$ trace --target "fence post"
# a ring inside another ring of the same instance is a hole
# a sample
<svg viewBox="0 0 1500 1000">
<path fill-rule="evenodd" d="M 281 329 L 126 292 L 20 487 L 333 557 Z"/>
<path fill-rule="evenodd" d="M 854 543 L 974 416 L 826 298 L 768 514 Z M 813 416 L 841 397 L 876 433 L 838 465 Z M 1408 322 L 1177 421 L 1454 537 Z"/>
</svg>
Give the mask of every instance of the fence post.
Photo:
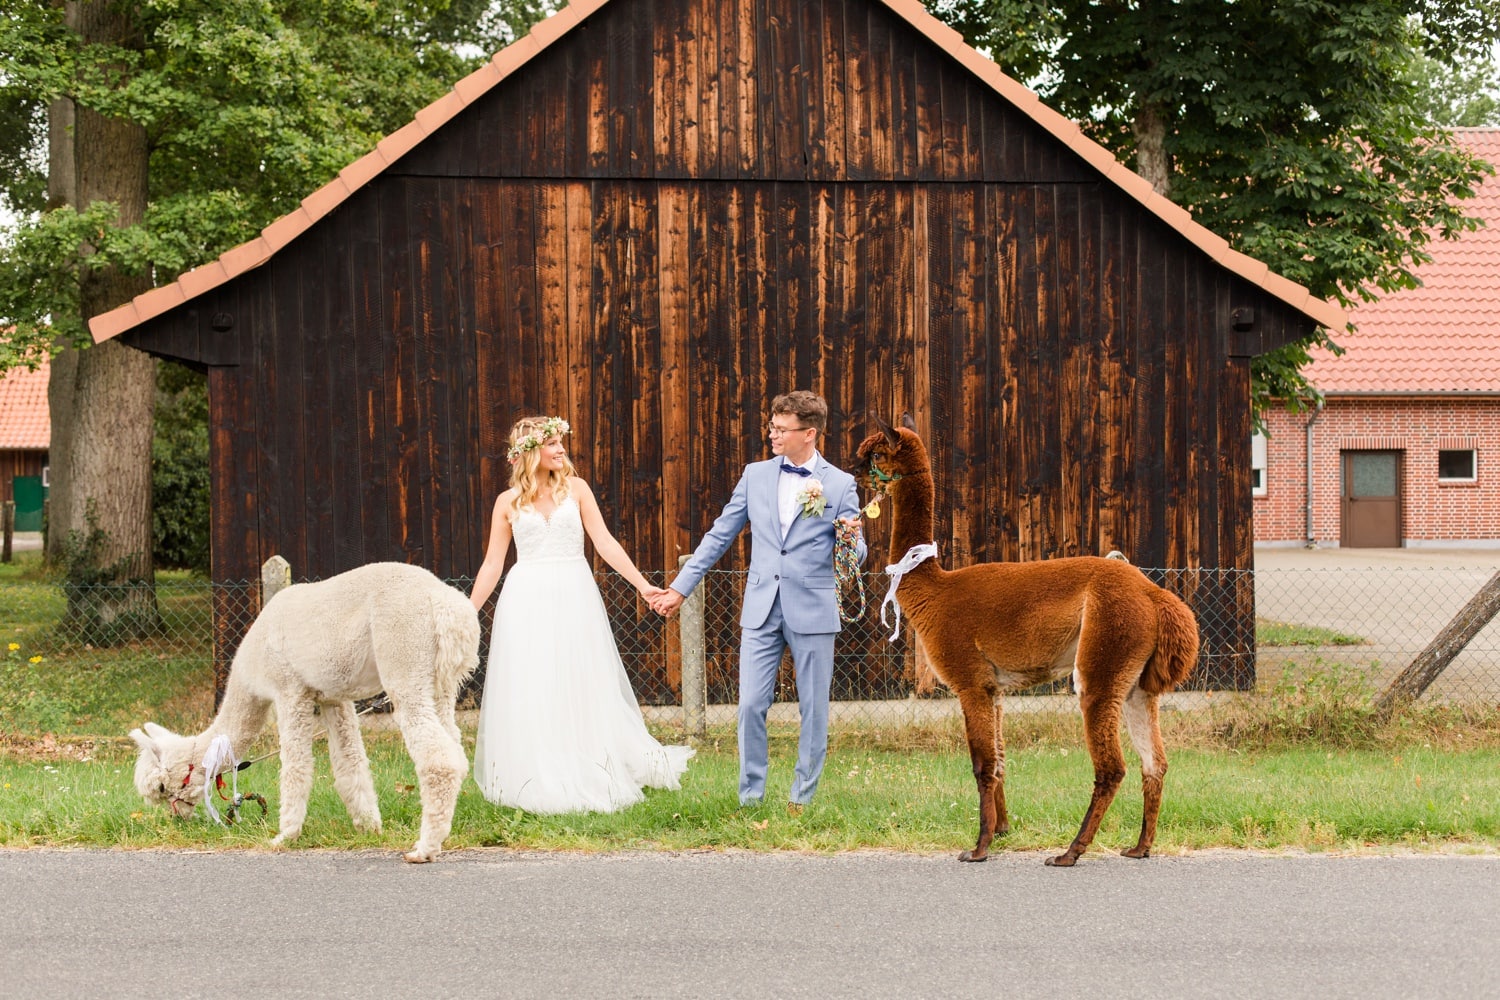
<svg viewBox="0 0 1500 1000">
<path fill-rule="evenodd" d="M 13 540 L 15 520 L 15 503 L 12 499 L 4 502 L 3 519 L 3 550 L 0 550 L 0 562 L 9 564 L 12 559 Z"/>
<path fill-rule="evenodd" d="M 1464 649 L 1473 638 L 1500 613 L 1500 572 L 1496 572 L 1428 645 L 1390 684 L 1375 700 L 1372 707 L 1377 715 L 1388 716 L 1398 708 L 1416 700 Z"/>
<path fill-rule="evenodd" d="M 704 600 L 704 588 L 700 585 L 683 601 L 679 613 L 682 664 L 681 675 L 684 727 L 688 737 L 703 737 L 706 732 L 706 690 Z M 679 571 L 691 556 L 679 556 Z"/>
<path fill-rule="evenodd" d="M 291 584 L 291 568 L 289 562 L 279 555 L 274 555 L 263 564 L 261 572 L 262 591 L 261 598 L 261 608 L 278 592 Z"/>
</svg>

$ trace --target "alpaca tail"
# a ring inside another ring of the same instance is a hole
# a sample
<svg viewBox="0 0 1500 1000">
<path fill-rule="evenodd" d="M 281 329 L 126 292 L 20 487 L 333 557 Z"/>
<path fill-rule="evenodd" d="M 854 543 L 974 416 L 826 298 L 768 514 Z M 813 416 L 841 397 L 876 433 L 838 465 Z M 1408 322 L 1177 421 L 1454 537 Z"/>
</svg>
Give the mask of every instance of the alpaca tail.
<svg viewBox="0 0 1500 1000">
<path fill-rule="evenodd" d="M 1156 648 L 1138 683 L 1141 689 L 1151 694 L 1160 694 L 1173 690 L 1186 680 L 1196 664 L 1199 645 L 1199 630 L 1197 621 L 1190 608 L 1180 598 L 1166 590 L 1157 588 L 1153 596 L 1157 606 L 1158 620 L 1158 634 Z"/>
<path fill-rule="evenodd" d="M 457 591 L 444 585 L 444 593 L 434 595 L 432 600 L 433 624 L 437 642 L 435 673 L 441 690 L 451 690 L 456 694 L 458 689 L 477 668 L 479 659 L 480 626 L 478 614 L 467 598 Z"/>
</svg>

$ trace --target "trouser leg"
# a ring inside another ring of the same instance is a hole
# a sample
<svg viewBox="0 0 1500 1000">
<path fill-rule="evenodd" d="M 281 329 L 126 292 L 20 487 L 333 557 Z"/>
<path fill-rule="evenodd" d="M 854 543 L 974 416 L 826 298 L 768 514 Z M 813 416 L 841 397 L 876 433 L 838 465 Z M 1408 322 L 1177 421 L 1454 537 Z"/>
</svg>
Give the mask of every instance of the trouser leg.
<svg viewBox="0 0 1500 1000">
<path fill-rule="evenodd" d="M 772 610 L 767 622 L 760 628 L 741 630 L 738 727 L 738 745 L 740 764 L 739 797 L 742 804 L 763 799 L 768 765 L 767 715 L 774 698 L 776 680 L 785 645 L 779 603 Z"/>
<path fill-rule="evenodd" d="M 787 638 L 792 648 L 799 698 L 800 718 L 799 757 L 789 797 L 792 803 L 805 803 L 811 800 L 817 789 L 826 758 L 829 704 L 833 665 L 834 633 L 806 634 L 787 632 Z"/>
</svg>

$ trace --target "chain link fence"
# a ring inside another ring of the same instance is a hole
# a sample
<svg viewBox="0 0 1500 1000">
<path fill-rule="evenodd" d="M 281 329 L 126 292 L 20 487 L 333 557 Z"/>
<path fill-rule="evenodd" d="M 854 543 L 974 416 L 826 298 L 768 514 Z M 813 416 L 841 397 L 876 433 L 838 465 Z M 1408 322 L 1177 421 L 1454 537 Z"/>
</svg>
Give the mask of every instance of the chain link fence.
<svg viewBox="0 0 1500 1000">
<path fill-rule="evenodd" d="M 72 732 L 114 735 L 147 719 L 185 731 L 201 730 L 212 716 L 215 682 L 227 676 L 232 653 L 260 607 L 260 584 L 170 580 L 134 592 L 82 593 L 54 583 L 0 583 L 0 733 Z M 1188 690 L 1242 690 L 1276 679 L 1285 670 L 1351 668 L 1366 671 L 1378 691 L 1419 653 L 1490 578 L 1491 569 L 1436 570 L 1143 570 L 1149 578 L 1185 598 L 1200 619 L 1201 653 Z M 649 718 L 670 725 L 683 724 L 684 663 L 690 686 L 699 675 L 707 724 L 732 723 L 737 696 L 740 601 L 744 572 L 711 571 L 702 582 L 701 645 L 691 641 L 685 657 L 681 617 L 664 622 L 615 573 L 597 575 L 625 669 Z M 844 628 L 835 645 L 833 724 L 897 726 L 958 713 L 944 687 L 924 684 L 922 654 L 907 621 L 894 641 L 878 610 L 888 582 L 883 572 L 864 575 L 868 606 L 863 619 Z M 1500 698 L 1500 623 L 1490 623 L 1429 688 L 1426 698 L 1492 702 Z M 1073 708 L 1067 679 L 1008 698 L 1007 711 Z M 783 661 L 772 718 L 796 721 L 796 676 L 789 654 Z M 478 706 L 491 623 L 486 612 L 480 671 L 461 695 L 461 707 Z M 665 584 L 671 574 L 647 572 L 652 583 Z M 470 580 L 449 581 L 467 593 Z"/>
</svg>

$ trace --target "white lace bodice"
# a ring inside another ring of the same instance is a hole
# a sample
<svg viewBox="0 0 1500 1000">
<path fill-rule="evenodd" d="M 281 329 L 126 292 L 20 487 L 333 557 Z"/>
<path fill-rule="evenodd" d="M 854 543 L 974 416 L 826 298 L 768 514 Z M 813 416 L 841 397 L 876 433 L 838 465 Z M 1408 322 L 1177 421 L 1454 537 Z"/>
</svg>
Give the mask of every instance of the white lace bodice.
<svg viewBox="0 0 1500 1000">
<path fill-rule="evenodd" d="M 512 525 L 512 531 L 517 551 L 518 562 L 547 559 L 584 558 L 584 532 L 579 507 L 573 497 L 569 496 L 559 503 L 549 519 L 531 508 L 524 508 L 519 511 Z"/>
</svg>

